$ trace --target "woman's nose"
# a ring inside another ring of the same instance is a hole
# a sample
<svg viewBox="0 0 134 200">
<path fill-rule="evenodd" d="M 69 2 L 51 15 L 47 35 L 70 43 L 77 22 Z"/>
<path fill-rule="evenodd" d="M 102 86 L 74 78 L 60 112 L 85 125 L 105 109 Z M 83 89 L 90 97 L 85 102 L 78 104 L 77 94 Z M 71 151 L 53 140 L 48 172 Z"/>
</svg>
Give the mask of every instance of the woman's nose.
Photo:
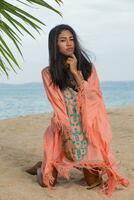
<svg viewBox="0 0 134 200">
<path fill-rule="evenodd" d="M 71 44 L 72 41 L 68 39 L 66 41 L 68 45 Z"/>
<path fill-rule="evenodd" d="M 67 40 L 67 46 L 71 46 L 71 41 L 69 40 Z"/>
</svg>

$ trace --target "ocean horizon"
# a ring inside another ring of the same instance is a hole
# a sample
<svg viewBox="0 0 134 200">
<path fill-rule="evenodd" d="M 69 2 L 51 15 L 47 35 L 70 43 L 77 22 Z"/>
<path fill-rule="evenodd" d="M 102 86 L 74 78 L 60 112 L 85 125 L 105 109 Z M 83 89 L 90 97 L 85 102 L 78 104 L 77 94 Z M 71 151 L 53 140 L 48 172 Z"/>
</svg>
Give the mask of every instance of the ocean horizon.
<svg viewBox="0 0 134 200">
<path fill-rule="evenodd" d="M 4 119 L 13 118 L 20 116 L 23 116 L 35 114 L 39 114 L 48 113 L 53 111 L 52 107 L 48 99 L 42 82 L 33 82 L 29 83 L 15 84 L 10 84 L 0 83 L 0 119 Z M 134 80 L 129 80 L 131 81 L 102 81 L 100 82 L 100 86 L 102 91 L 103 97 L 104 102 L 107 109 L 111 108 L 128 106 L 129 105 L 134 105 Z"/>
</svg>

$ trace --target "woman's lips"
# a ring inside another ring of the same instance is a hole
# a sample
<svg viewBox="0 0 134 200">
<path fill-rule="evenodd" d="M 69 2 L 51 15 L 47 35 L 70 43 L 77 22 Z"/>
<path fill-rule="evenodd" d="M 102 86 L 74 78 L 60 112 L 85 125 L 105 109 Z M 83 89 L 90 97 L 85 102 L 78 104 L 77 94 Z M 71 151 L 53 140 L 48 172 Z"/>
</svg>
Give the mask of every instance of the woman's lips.
<svg viewBox="0 0 134 200">
<path fill-rule="evenodd" d="M 68 51 L 73 51 L 73 48 L 67 48 L 69 49 L 65 49 Z"/>
</svg>

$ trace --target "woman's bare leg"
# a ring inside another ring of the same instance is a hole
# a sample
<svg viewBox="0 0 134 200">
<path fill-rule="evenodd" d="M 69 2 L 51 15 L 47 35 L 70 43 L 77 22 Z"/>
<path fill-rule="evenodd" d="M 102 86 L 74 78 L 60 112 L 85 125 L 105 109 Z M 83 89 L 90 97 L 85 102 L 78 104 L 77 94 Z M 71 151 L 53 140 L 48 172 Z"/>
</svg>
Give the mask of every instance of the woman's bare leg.
<svg viewBox="0 0 134 200">
<path fill-rule="evenodd" d="M 54 167 L 52 175 L 53 175 L 54 179 L 54 184 L 53 182 L 52 186 L 56 186 L 55 185 L 57 182 L 58 171 L 57 171 L 55 167 Z"/>
<path fill-rule="evenodd" d="M 42 178 L 41 168 L 38 168 L 37 171 L 37 180 L 40 186 L 43 187 L 47 187 L 43 182 L 43 176 Z M 54 168 L 52 174 L 54 178 L 54 180 L 53 184 L 50 184 L 53 188 L 57 182 L 57 179 L 58 173 L 55 167 Z"/>
<path fill-rule="evenodd" d="M 94 186 L 101 181 L 100 176 L 99 178 L 99 173 L 96 171 L 91 172 L 85 168 L 83 168 L 84 177 L 86 182 L 88 186 Z"/>
</svg>

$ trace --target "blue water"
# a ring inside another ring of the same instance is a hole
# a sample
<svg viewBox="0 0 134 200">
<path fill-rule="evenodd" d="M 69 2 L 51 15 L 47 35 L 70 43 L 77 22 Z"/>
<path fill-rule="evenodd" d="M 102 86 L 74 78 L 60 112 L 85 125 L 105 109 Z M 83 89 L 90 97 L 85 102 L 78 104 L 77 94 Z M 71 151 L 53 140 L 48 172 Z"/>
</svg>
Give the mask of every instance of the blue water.
<svg viewBox="0 0 134 200">
<path fill-rule="evenodd" d="M 0 84 L 0 119 L 13 118 L 19 116 L 23 116 L 31 114 L 36 114 L 50 112 L 53 110 L 48 100 L 42 83 L 29 83 L 27 84 L 22 84 L 18 85 L 18 84 L 14 85 L 10 84 Z M 100 82 L 101 89 L 103 94 L 103 98 L 106 106 L 106 108 L 121 107 L 119 106 L 133 105 L 134 103 L 134 81 L 119 81 L 117 82 L 108 81 L 104 82 Z"/>
</svg>

